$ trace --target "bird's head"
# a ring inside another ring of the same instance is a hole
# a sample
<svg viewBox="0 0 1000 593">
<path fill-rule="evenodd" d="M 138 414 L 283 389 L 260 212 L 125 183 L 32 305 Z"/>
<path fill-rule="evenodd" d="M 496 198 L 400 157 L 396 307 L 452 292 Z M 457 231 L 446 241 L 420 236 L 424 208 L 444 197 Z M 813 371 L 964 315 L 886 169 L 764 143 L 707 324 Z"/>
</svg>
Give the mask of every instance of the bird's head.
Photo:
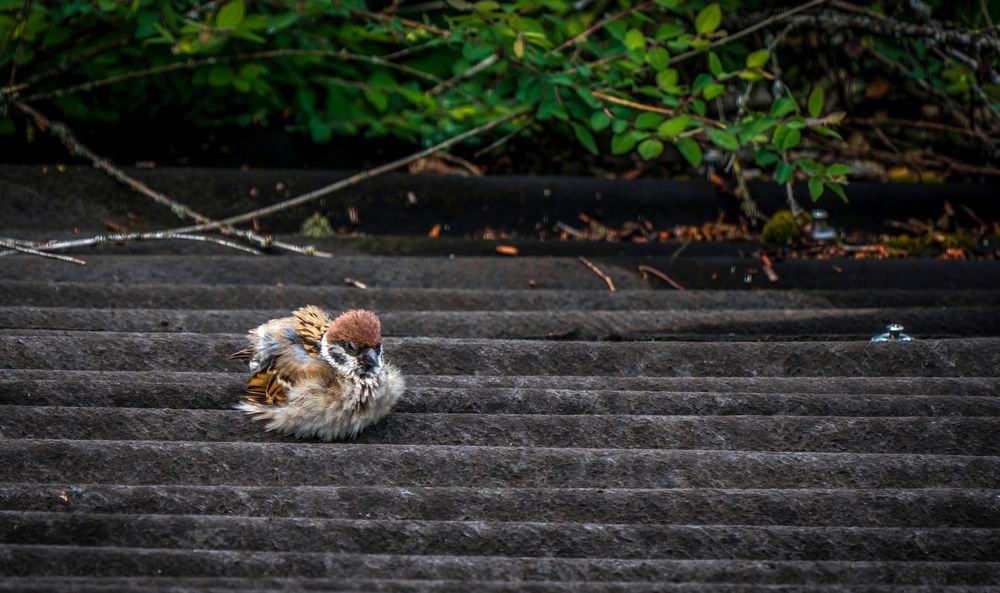
<svg viewBox="0 0 1000 593">
<path fill-rule="evenodd" d="M 380 374 L 382 370 L 381 326 L 379 318 L 373 312 L 362 310 L 352 310 L 344 313 L 335 319 L 326 330 L 321 343 L 321 354 L 324 360 L 336 369 L 343 376 L 362 378 L 372 378 Z"/>
</svg>

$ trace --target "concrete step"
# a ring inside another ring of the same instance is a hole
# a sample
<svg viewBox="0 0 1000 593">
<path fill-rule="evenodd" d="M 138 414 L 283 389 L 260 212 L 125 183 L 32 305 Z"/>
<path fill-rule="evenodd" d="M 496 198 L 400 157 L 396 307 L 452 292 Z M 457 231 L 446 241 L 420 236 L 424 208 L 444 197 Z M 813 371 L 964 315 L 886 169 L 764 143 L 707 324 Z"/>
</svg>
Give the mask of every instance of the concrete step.
<svg viewBox="0 0 1000 593">
<path fill-rule="evenodd" d="M 344 277 L 352 277 L 375 287 L 454 288 L 487 290 L 527 288 L 532 280 L 541 288 L 609 291 L 604 281 L 573 257 L 410 257 L 342 256 L 334 258 L 305 258 L 221 255 L 203 255 L 191 266 L 191 256 L 149 255 L 88 255 L 86 267 L 19 255 L 0 258 L 0 276 L 13 281 L 82 282 L 101 284 L 189 284 L 250 286 L 263 284 L 342 286 Z M 603 257 L 592 260 L 623 290 L 648 290 L 664 286 L 663 281 L 644 281 L 637 268 L 641 263 L 657 268 L 689 289 L 718 289 L 776 288 L 841 289 L 862 286 L 868 290 L 897 289 L 947 290 L 956 289 L 993 289 L 1000 284 L 1000 268 L 990 261 L 892 260 L 839 260 L 834 264 L 827 260 L 788 260 L 774 266 L 781 279 L 773 284 L 764 277 L 759 259 L 732 257 L 680 258 L 673 260 L 666 254 L 660 257 Z"/>
<path fill-rule="evenodd" d="M 1000 318 L 992 307 L 938 308 L 915 307 L 902 309 L 855 309 L 847 311 L 832 309 L 778 309 L 686 311 L 636 310 L 626 311 L 519 311 L 387 312 L 380 315 L 384 335 L 397 337 L 414 336 L 495 339 L 609 340 L 667 340 L 704 341 L 778 339 L 795 340 L 867 339 L 883 330 L 888 321 L 900 322 L 921 338 L 945 337 L 1000 336 Z M 25 334 L 27 330 L 47 330 L 176 333 L 239 333 L 270 319 L 289 315 L 289 310 L 209 310 L 0 307 L 0 332 Z"/>
<path fill-rule="evenodd" d="M 0 511 L 39 511 L 92 514 L 135 513 L 162 515 L 224 515 L 356 519 L 579 523 L 615 523 L 620 524 L 842 526 L 865 527 L 949 527 L 1000 528 L 995 489 L 687 489 L 489 488 L 457 487 L 285 486 L 265 487 L 78 484 L 54 483 L 50 484 L 0 484 Z"/>
<path fill-rule="evenodd" d="M 888 343 L 850 342 L 733 342 L 696 343 L 690 342 L 569 342 L 424 338 L 395 338 L 386 340 L 386 357 L 406 373 L 544 375 L 701 376 L 740 375 L 807 376 L 990 376 L 1000 367 L 1000 339 L 989 338 Z M 55 331 L 44 334 L 0 335 L 0 364 L 7 368 L 63 370 L 242 371 L 246 367 L 226 357 L 245 346 L 244 338 L 235 334 L 72 332 Z"/>
<path fill-rule="evenodd" d="M 356 443 L 403 445 L 451 445 L 497 447 L 554 447 L 590 449 L 638 449 L 892 453 L 910 453 L 1000 456 L 1000 418 L 980 417 L 950 418 L 881 418 L 794 416 L 714 416 L 453 414 L 396 412 L 357 437 Z M 263 432 L 262 426 L 240 411 L 145 408 L 0 406 L 0 439 L 50 439 L 144 441 L 298 442 L 293 437 Z"/>
<path fill-rule="evenodd" d="M 301 485 L 446 486 L 594 488 L 995 488 L 1000 470 L 1000 457 L 949 455 L 677 450 L 547 448 L 354 444 L 136 441 L 7 439 L 0 453 L 0 482 L 54 482 L 124 484 L 285 486 Z"/>
<path fill-rule="evenodd" d="M 393 410 L 398 413 L 478 414 L 616 414 L 677 416 L 744 415 L 909 417 L 924 416 L 1000 416 L 1000 397 L 979 394 L 976 390 L 970 395 L 919 395 L 920 391 L 955 393 L 934 385 L 925 386 L 913 381 L 901 386 L 914 388 L 908 393 L 813 393 L 736 391 L 707 378 L 702 388 L 722 389 L 717 391 L 684 391 L 551 389 L 527 387 L 469 387 L 461 386 L 423 387 L 414 377 L 405 395 Z M 0 378 L 0 406 L 48 406 L 201 409 L 230 410 L 238 403 L 246 378 L 235 373 L 195 374 L 166 374 L 160 379 L 143 375 L 136 380 L 84 377 L 73 371 L 51 371 L 46 379 Z M 888 390 L 886 386 L 872 380 L 870 388 Z M 832 378 L 833 382 L 850 389 L 843 378 Z M 690 381 L 688 388 L 698 387 L 697 381 Z"/>
<path fill-rule="evenodd" d="M 850 395 L 934 395 L 949 397 L 956 396 L 1000 396 L 1000 376 L 960 377 L 911 377 L 803 376 L 795 377 L 773 376 L 725 377 L 701 376 L 653 376 L 551 375 L 523 376 L 501 375 L 433 375 L 407 374 L 407 388 L 442 388 L 481 394 L 493 389 L 510 389 L 521 391 L 531 389 L 593 391 L 654 391 L 676 393 L 817 394 Z M 73 386 L 95 385 L 97 390 L 114 389 L 116 393 L 133 393 L 141 401 L 145 391 L 168 385 L 201 385 L 208 395 L 216 389 L 239 389 L 245 379 L 245 374 L 232 372 L 162 371 L 9 369 L 0 368 L 0 380 L 20 382 L 43 389 L 54 381 L 64 381 Z M 87 405 L 77 400 L 73 405 Z"/>
<path fill-rule="evenodd" d="M 409 311 L 532 311 L 591 310 L 617 311 L 640 310 L 696 311 L 722 309 L 829 309 L 880 308 L 888 310 L 913 307 L 932 308 L 990 308 L 1000 306 L 1000 291 L 943 289 L 922 291 L 889 289 L 874 291 L 839 290 L 725 291 L 691 290 L 621 290 L 615 293 L 600 290 L 527 288 L 483 291 L 457 288 L 372 288 L 365 290 L 340 286 L 342 279 L 324 278 L 324 283 L 301 285 L 284 283 L 281 287 L 265 278 L 244 290 L 234 291 L 231 286 L 203 284 L 93 283 L 84 278 L 77 282 L 58 281 L 6 280 L 0 284 L 0 301 L 7 306 L 93 308 L 208 309 L 212 310 L 252 308 L 287 311 L 311 303 L 327 307 L 332 311 L 354 308 L 369 308 L 380 312 Z"/>
<path fill-rule="evenodd" d="M 129 548 L 105 546 L 0 545 L 0 575 L 109 576 L 145 575 L 170 578 L 215 577 L 246 578 L 269 578 L 293 576 L 298 578 L 363 579 L 375 574 L 387 579 L 450 579 L 467 581 L 504 580 L 519 586 L 544 581 L 612 583 L 616 582 L 737 584 L 774 585 L 785 583 L 838 586 L 919 585 L 930 588 L 945 586 L 993 586 L 1000 577 L 1000 562 L 880 561 L 793 561 L 733 559 L 693 560 L 500 557 L 468 556 L 311 553 L 299 552 L 261 552 L 245 550 L 185 550 Z"/>
<path fill-rule="evenodd" d="M 218 578 L 196 579 L 138 578 L 116 579 L 85 577 L 63 577 L 31 580 L 13 579 L 0 585 L 0 591 L 40 592 L 44 591 L 105 592 L 165 592 L 176 593 L 201 592 L 216 593 L 238 591 L 273 592 L 302 591 L 347 591 L 461 593 L 471 590 L 491 593 L 517 591 L 530 593 L 593 592 L 651 593 L 655 592 L 678 593 L 699 593 L 705 591 L 720 591 L 724 593 L 851 593 L 929 593 L 933 591 L 947 593 L 985 593 L 989 588 L 974 586 L 948 586 L 931 588 L 918 585 L 860 585 L 856 587 L 841 585 L 756 585 L 729 583 L 681 583 L 587 582 L 573 581 L 563 582 L 541 581 L 535 582 L 487 581 L 360 579 L 236 579 Z"/>
<path fill-rule="evenodd" d="M 1000 541 L 1000 529 L 958 528 L 882 528 L 689 525 L 635 525 L 513 522 L 352 520 L 309 518 L 251 517 L 127 514 L 76 514 L 23 511 L 0 511 L 0 542 L 11 544 L 73 545 L 106 545 L 109 541 L 123 547 L 153 547 L 187 549 L 207 547 L 267 551 L 330 552 L 353 554 L 408 554 L 583 558 L 813 560 L 957 561 L 994 562 Z"/>
</svg>

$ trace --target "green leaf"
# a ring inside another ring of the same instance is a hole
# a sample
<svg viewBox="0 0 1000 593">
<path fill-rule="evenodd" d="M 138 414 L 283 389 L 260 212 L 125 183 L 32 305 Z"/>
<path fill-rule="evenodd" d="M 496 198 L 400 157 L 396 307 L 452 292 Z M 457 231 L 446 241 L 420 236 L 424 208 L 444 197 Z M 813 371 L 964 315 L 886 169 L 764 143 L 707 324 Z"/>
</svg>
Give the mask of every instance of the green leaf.
<svg viewBox="0 0 1000 593">
<path fill-rule="evenodd" d="M 232 0 L 223 6 L 216 15 L 216 25 L 221 28 L 235 28 L 243 18 L 245 13 L 245 8 L 243 0 Z"/>
<path fill-rule="evenodd" d="M 696 31 L 700 34 L 707 34 L 716 30 L 721 23 L 722 15 L 721 10 L 718 4 L 711 4 L 698 13 L 695 22 Z"/>
<path fill-rule="evenodd" d="M 625 47 L 630 50 L 642 50 L 645 46 L 645 38 L 642 32 L 637 29 L 631 29 L 626 33 L 624 40 Z"/>
<path fill-rule="evenodd" d="M 612 122 L 612 131 L 616 134 L 620 134 L 625 131 L 628 127 L 629 122 L 624 119 L 617 119 Z"/>
<path fill-rule="evenodd" d="M 702 151 L 697 142 L 690 138 L 681 138 L 676 142 L 676 146 L 683 157 L 694 167 L 700 166 L 702 159 Z"/>
<path fill-rule="evenodd" d="M 714 83 L 707 86 L 703 91 L 703 95 L 706 100 L 711 100 L 725 93 L 725 88 L 723 84 Z"/>
<path fill-rule="evenodd" d="M 710 129 L 706 133 L 711 140 L 718 146 L 726 150 L 735 151 L 739 149 L 740 145 L 736 137 L 730 133 L 722 130 Z"/>
<path fill-rule="evenodd" d="M 691 86 L 691 94 L 696 95 L 709 85 L 713 83 L 713 80 L 711 76 L 704 72 L 697 75 Z"/>
<path fill-rule="evenodd" d="M 612 137 L 611 145 L 612 153 L 616 155 L 626 154 L 632 151 L 637 142 L 637 135 L 631 131 L 623 134 L 618 134 Z"/>
<path fill-rule="evenodd" d="M 824 101 L 824 92 L 822 87 L 817 86 L 812 91 L 808 99 L 808 111 L 812 118 L 818 118 L 822 112 Z"/>
<path fill-rule="evenodd" d="M 808 185 L 810 196 L 813 202 L 816 202 L 821 196 L 824 190 L 824 186 L 823 181 L 819 178 L 814 177 L 809 180 Z"/>
<path fill-rule="evenodd" d="M 672 68 L 667 68 L 657 73 L 656 78 L 657 86 L 665 92 L 669 93 L 677 88 L 678 72 Z"/>
<path fill-rule="evenodd" d="M 690 116 L 683 115 L 667 120 L 661 124 L 658 129 L 658 134 L 662 137 L 668 137 L 672 138 L 684 130 L 687 126 L 691 119 Z"/>
<path fill-rule="evenodd" d="M 228 66 L 218 64 L 209 69 L 208 80 L 210 85 L 219 87 L 228 85 L 233 80 L 233 74 Z"/>
<path fill-rule="evenodd" d="M 595 155 L 599 153 L 594 139 L 589 130 L 583 126 L 575 122 L 571 122 L 571 125 L 576 136 L 582 145 L 590 152 Z"/>
<path fill-rule="evenodd" d="M 656 4 L 664 7 L 669 9 L 673 9 L 677 8 L 680 4 L 680 0 L 655 0 Z"/>
<path fill-rule="evenodd" d="M 646 62 L 657 71 L 664 71 L 670 64 L 670 55 L 668 51 L 661 47 L 657 47 L 646 53 Z"/>
<path fill-rule="evenodd" d="M 537 112 L 537 117 L 541 120 L 545 120 L 551 117 L 554 117 L 563 121 L 568 120 L 568 115 L 563 105 L 558 99 L 554 90 L 550 87 L 549 91 L 539 105 Z"/>
<path fill-rule="evenodd" d="M 782 117 L 796 110 L 797 109 L 797 105 L 794 100 L 786 97 L 783 97 L 776 100 L 773 105 L 771 111 L 771 115 L 775 117 Z"/>
<path fill-rule="evenodd" d="M 828 181 L 824 181 L 824 186 L 829 189 L 839 197 L 843 202 L 847 203 L 848 199 L 845 192 L 843 188 L 840 184 L 833 182 Z"/>
<path fill-rule="evenodd" d="M 332 137 L 332 132 L 331 128 L 321 121 L 317 119 L 312 119 L 309 123 L 310 132 L 313 142 L 318 143 L 328 143 Z"/>
<path fill-rule="evenodd" d="M 795 170 L 795 166 L 784 162 L 779 162 L 776 167 L 776 181 L 783 184 L 790 180 Z"/>
<path fill-rule="evenodd" d="M 721 61 L 717 55 L 713 52 L 708 52 L 708 66 L 709 70 L 714 77 L 719 78 L 725 74 Z"/>
<path fill-rule="evenodd" d="M 827 172 L 829 176 L 836 177 L 855 174 L 857 172 L 854 168 L 844 164 L 834 164 L 829 167 Z"/>
<path fill-rule="evenodd" d="M 664 24 L 658 28 L 654 34 L 654 39 L 659 42 L 662 42 L 677 37 L 686 31 L 681 27 L 674 24 Z"/>
<path fill-rule="evenodd" d="M 785 151 L 793 149 L 799 143 L 801 136 L 801 132 L 797 129 L 789 129 L 788 133 L 786 134 L 782 145 L 781 150 Z"/>
<path fill-rule="evenodd" d="M 611 118 L 603 111 L 597 111 L 591 116 L 590 121 L 591 128 L 596 132 L 600 132 L 606 128 L 611 124 Z"/>
<path fill-rule="evenodd" d="M 816 161 L 808 159 L 803 159 L 795 162 L 797 167 L 805 172 L 814 176 L 825 176 L 826 172 L 826 167 Z"/>
<path fill-rule="evenodd" d="M 770 52 L 766 49 L 760 49 L 749 54 L 746 59 L 746 68 L 759 68 L 764 66 L 768 61 L 770 57 Z"/>
<path fill-rule="evenodd" d="M 638 152 L 641 157 L 646 160 L 651 160 L 657 158 L 662 154 L 664 147 L 663 143 L 655 139 L 647 139 L 638 145 Z"/>
<path fill-rule="evenodd" d="M 769 150 L 762 150 L 757 153 L 755 160 L 757 164 L 763 167 L 769 166 L 779 161 L 781 157 Z"/>
<path fill-rule="evenodd" d="M 647 112 L 639 115 L 635 121 L 635 129 L 653 129 L 660 125 L 664 118 L 661 114 Z"/>
<path fill-rule="evenodd" d="M 0 119 L 0 135 L 11 135 L 16 131 L 16 127 L 14 122 L 10 119 L 3 118 L 5 119 Z"/>
</svg>

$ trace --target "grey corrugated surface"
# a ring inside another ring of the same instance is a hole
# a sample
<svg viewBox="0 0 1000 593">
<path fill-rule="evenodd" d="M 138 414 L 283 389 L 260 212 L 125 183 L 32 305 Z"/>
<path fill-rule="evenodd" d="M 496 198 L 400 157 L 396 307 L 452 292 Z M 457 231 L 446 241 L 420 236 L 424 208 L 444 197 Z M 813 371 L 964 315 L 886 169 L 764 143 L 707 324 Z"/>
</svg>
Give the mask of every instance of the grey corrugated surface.
<svg viewBox="0 0 1000 593">
<path fill-rule="evenodd" d="M 0 591 L 471 591 L 874 591 L 985 591 L 1000 582 L 1000 350 L 996 291 L 653 292 L 623 267 L 613 269 L 628 289 L 612 296 L 573 259 L 475 260 L 364 258 L 327 262 L 286 258 L 137 256 L 96 256 L 86 269 L 19 257 L 0 258 L 0 440 Z M 244 374 L 224 356 L 241 345 L 240 333 L 266 317 L 313 299 L 332 308 L 361 304 L 383 311 L 388 355 L 411 376 L 410 391 L 390 418 L 352 442 L 327 444 L 267 434 L 233 409 Z M 906 344 L 869 344 L 885 318 L 904 321 L 922 340 Z M 315 288 L 367 267 L 380 278 L 377 290 Z M 562 290 L 521 290 L 521 276 L 546 275 Z M 297 284 L 276 287 L 273 274 L 287 275 Z"/>
</svg>

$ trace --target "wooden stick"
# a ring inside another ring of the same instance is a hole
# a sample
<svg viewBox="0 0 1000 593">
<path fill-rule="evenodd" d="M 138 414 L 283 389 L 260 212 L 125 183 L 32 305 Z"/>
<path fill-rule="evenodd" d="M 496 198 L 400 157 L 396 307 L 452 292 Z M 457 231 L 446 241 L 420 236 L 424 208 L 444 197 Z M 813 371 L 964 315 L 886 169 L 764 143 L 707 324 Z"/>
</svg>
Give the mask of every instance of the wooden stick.
<svg viewBox="0 0 1000 593">
<path fill-rule="evenodd" d="M 344 179 L 285 201 L 249 212 L 209 223 L 175 229 L 171 233 L 200 232 L 213 230 L 222 226 L 236 224 L 263 217 L 315 200 L 379 175 L 404 167 L 415 161 L 435 154 L 467 139 L 499 126 L 518 117 L 526 114 L 528 110 L 521 110 L 509 114 L 455 136 L 436 145 L 382 165 L 362 171 Z"/>
<path fill-rule="evenodd" d="M 583 256 L 579 256 L 579 261 L 598 276 L 605 282 L 612 293 L 616 292 L 616 288 L 611 277 L 606 274 L 606 273 L 593 263 Z"/>
<path fill-rule="evenodd" d="M 647 274 L 651 274 L 659 278 L 669 284 L 670 286 L 679 291 L 684 291 L 685 288 L 660 270 L 644 264 L 642 264 L 637 267 L 645 280 L 647 278 Z"/>
<path fill-rule="evenodd" d="M 13 251 L 36 256 L 63 261 L 79 265 L 87 265 L 84 260 L 62 255 L 47 253 L 33 248 L 20 245 L 15 242 L 4 240 L 0 240 L 0 246 L 4 247 Z"/>
<path fill-rule="evenodd" d="M 172 233 L 167 231 L 157 231 L 141 233 L 119 233 L 93 236 L 89 238 L 60 241 L 51 241 L 40 244 L 32 244 L 31 248 L 37 251 L 44 252 L 90 246 L 108 243 L 116 243 L 153 240 L 187 240 L 213 243 L 255 255 L 264 255 L 261 251 L 235 242 L 208 236 Z M 20 243 L 6 238 L 5 242 L 10 242 L 16 246 Z M 7 255 L 12 252 L 1 252 L 0 256 Z M 12 249 L 16 248 L 6 244 L 2 246 Z"/>
<path fill-rule="evenodd" d="M 189 218 L 201 224 L 211 223 L 213 220 L 153 189 L 127 174 L 121 169 L 115 166 L 79 141 L 69 128 L 60 122 L 52 121 L 33 107 L 22 101 L 14 101 L 15 106 L 35 120 L 36 125 L 44 131 L 48 131 L 58 138 L 72 154 L 78 155 L 90 161 L 95 167 L 104 171 L 117 180 L 139 193 L 148 197 L 158 204 L 165 206 L 181 218 Z M 248 230 L 239 230 L 227 224 L 218 228 L 222 234 L 242 238 L 262 248 L 273 246 L 304 255 L 314 255 L 324 257 L 333 257 L 329 253 L 321 252 L 268 238 Z"/>
<path fill-rule="evenodd" d="M 37 93 L 20 98 L 24 101 L 48 100 L 76 93 L 89 91 L 106 86 L 135 79 L 153 76 L 175 71 L 195 69 L 201 67 L 252 60 L 268 60 L 289 57 L 322 57 L 367 63 L 392 69 L 440 85 L 444 80 L 427 72 L 375 56 L 356 54 L 341 50 L 305 49 L 288 48 L 290 49 L 267 50 L 226 56 L 217 56 L 200 59 L 174 62 L 160 66 L 127 72 L 92 81 L 88 81 L 60 89 Z M 10 91 L 5 87 L 4 92 Z"/>
</svg>

